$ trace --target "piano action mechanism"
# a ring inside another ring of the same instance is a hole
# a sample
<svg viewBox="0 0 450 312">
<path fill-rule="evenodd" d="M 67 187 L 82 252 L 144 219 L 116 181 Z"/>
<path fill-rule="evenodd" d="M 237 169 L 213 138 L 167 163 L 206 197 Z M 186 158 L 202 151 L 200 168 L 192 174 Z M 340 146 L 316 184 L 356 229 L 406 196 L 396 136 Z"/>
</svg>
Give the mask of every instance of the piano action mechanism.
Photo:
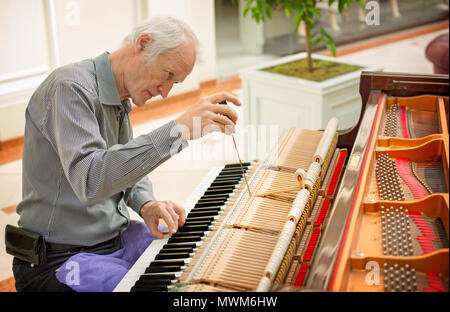
<svg viewBox="0 0 450 312">
<path fill-rule="evenodd" d="M 337 118 L 331 119 L 323 132 L 292 128 L 284 133 L 273 153 L 263 162 L 244 164 L 251 192 L 247 191 L 239 164 L 225 166 L 189 211 L 186 224 L 171 238 L 158 243 L 157 251 L 144 253 L 129 273 L 138 277 L 127 286 L 123 280 L 115 291 L 300 291 L 305 290 L 330 291 L 448 291 L 449 198 L 448 194 L 449 142 L 448 75 L 418 75 L 362 72 L 360 90 L 363 105 L 357 125 L 348 131 L 339 131 Z M 139 274 L 130 272 L 144 262 L 145 266 Z"/>
</svg>

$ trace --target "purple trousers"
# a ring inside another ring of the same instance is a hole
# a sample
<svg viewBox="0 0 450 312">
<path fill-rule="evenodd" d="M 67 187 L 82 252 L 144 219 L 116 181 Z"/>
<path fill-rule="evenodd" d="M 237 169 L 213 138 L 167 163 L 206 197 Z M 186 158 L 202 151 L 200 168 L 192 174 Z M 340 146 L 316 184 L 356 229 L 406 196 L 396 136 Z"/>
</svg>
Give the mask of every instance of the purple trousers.
<svg viewBox="0 0 450 312">
<path fill-rule="evenodd" d="M 122 248 L 111 254 L 105 255 L 100 255 L 82 252 L 71 257 L 57 270 L 56 275 L 58 281 L 79 292 L 111 292 L 117 285 L 150 244 L 155 238 L 151 236 L 149 229 L 145 223 L 131 220 L 127 229 L 121 235 Z"/>
</svg>

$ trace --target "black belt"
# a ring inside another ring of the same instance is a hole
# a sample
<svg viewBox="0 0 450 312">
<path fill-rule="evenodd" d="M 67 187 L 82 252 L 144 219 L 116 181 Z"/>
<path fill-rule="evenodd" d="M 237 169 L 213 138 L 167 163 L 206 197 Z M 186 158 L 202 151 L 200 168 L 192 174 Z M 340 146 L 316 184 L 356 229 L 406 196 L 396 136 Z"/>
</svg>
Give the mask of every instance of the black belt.
<svg viewBox="0 0 450 312">
<path fill-rule="evenodd" d="M 99 249 L 103 249 L 112 248 L 120 245 L 120 237 L 119 235 L 111 239 L 92 246 L 87 246 L 75 245 L 55 243 L 45 242 L 47 252 L 64 252 L 68 251 L 73 252 L 87 252 L 94 251 Z"/>
</svg>

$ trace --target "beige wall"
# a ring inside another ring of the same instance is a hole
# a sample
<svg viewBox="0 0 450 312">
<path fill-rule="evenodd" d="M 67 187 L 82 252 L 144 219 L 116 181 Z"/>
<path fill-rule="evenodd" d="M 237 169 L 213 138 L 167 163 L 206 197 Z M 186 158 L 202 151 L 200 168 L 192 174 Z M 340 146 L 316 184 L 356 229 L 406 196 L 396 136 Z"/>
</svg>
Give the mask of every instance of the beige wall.
<svg viewBox="0 0 450 312">
<path fill-rule="evenodd" d="M 185 20 L 193 28 L 203 45 L 203 61 L 197 64 L 185 83 L 177 85 L 172 91 L 172 95 L 197 89 L 201 82 L 216 78 L 215 47 L 214 1 L 205 0 L 38 0 L 0 0 L 0 78 L 0 142 L 22 136 L 25 122 L 24 114 L 27 103 L 33 91 L 52 69 L 62 65 L 94 57 L 105 51 L 113 51 L 119 47 L 123 38 L 137 22 L 154 15 L 170 15 Z"/>
</svg>

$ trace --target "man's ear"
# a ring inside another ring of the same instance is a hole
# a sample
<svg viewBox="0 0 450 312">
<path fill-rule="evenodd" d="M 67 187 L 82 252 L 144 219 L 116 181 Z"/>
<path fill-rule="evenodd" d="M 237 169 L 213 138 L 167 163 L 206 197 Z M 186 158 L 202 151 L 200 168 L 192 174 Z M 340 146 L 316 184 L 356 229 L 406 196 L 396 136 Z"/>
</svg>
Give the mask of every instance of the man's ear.
<svg viewBox="0 0 450 312">
<path fill-rule="evenodd" d="M 135 43 L 135 50 L 138 52 L 143 51 L 151 44 L 152 40 L 151 36 L 148 34 L 141 34 L 137 39 Z"/>
</svg>

